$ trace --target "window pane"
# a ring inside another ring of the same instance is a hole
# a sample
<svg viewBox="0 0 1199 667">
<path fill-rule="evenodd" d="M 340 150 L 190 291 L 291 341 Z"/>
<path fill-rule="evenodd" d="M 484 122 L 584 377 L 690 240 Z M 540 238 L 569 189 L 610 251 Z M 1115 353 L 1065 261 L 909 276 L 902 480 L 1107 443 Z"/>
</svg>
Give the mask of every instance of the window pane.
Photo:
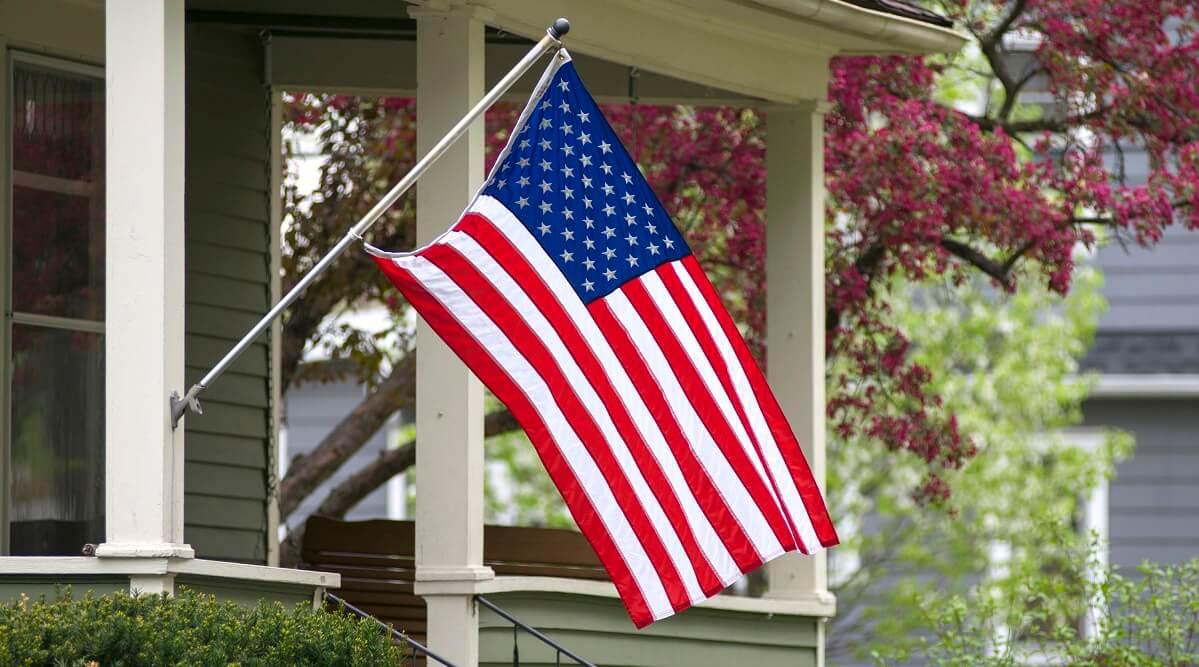
<svg viewBox="0 0 1199 667">
<path fill-rule="evenodd" d="M 79 555 L 83 544 L 104 541 L 104 382 L 103 337 L 97 334 L 15 325 L 12 329 L 12 411 L 10 547 L 11 555 Z"/>
<path fill-rule="evenodd" d="M 14 64 L 12 87 L 12 165 L 13 311 L 101 321 L 104 308 L 104 127 L 102 80 L 18 62 Z"/>
</svg>

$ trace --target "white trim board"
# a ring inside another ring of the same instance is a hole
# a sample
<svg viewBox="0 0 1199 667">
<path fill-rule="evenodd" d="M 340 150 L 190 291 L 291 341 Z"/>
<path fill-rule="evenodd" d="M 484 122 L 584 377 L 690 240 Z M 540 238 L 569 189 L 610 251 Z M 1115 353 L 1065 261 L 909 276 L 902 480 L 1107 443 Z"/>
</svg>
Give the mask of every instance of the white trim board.
<svg viewBox="0 0 1199 667">
<path fill-rule="evenodd" d="M 474 593 L 483 595 L 493 593 L 528 592 L 559 593 L 590 597 L 619 598 L 615 587 L 611 582 L 557 577 L 497 576 L 473 584 Z M 836 614 L 836 602 L 828 600 L 753 598 L 724 595 L 717 595 L 696 605 L 703 608 L 772 615 L 789 615 L 828 618 Z M 417 581 L 418 595 L 436 594 L 440 590 L 462 586 L 460 582 L 437 582 Z"/>
<path fill-rule="evenodd" d="M 190 558 L 107 558 L 85 557 L 0 557 L 0 575 L 39 575 L 43 576 L 92 574 L 99 575 L 179 574 L 227 579 L 334 588 L 340 587 L 341 579 L 340 574 Z"/>
<path fill-rule="evenodd" d="M 1166 398 L 1170 399 L 1199 398 L 1199 374 L 1163 374 L 1105 374 L 1100 376 L 1097 384 L 1090 394 L 1089 398 Z"/>
</svg>

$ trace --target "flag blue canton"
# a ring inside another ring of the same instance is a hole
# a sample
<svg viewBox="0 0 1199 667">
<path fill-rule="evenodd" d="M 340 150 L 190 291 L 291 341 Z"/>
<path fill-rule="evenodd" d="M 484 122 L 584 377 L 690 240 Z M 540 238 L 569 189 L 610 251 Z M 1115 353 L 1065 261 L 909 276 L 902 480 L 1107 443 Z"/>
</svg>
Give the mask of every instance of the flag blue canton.
<svg viewBox="0 0 1199 667">
<path fill-rule="evenodd" d="M 629 280 L 689 254 L 688 246 L 580 80 L 572 63 L 566 62 L 558 70 L 509 146 L 509 152 L 493 171 L 483 193 L 501 201 L 533 235 L 569 281 L 585 304 L 607 295 Z"/>
</svg>

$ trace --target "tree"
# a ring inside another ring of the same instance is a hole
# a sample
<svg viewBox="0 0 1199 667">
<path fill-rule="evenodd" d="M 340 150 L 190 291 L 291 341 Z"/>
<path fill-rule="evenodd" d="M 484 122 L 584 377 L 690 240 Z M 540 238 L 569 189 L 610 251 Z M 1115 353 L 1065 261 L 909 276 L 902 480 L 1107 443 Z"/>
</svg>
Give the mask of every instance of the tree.
<svg viewBox="0 0 1199 667">
<path fill-rule="evenodd" d="M 917 501 L 907 492 L 923 472 L 917 459 L 888 455 L 885 443 L 862 435 L 829 449 L 828 501 L 842 528 L 843 544 L 832 553 L 832 589 L 838 599 L 838 614 L 830 622 L 826 651 L 834 663 L 860 660 L 933 630 L 934 621 L 909 610 L 965 591 L 980 579 L 996 579 L 998 571 L 1026 572 L 1058 563 L 1062 547 L 1076 548 L 1088 540 L 1078 526 L 1083 501 L 1131 450 L 1131 437 L 1112 431 L 1098 450 L 1089 451 L 1070 439 L 1067 430 L 1081 422 L 1081 405 L 1093 383 L 1078 370 L 1105 304 L 1098 291 L 1102 280 L 1094 268 L 1076 269 L 1071 292 L 1063 297 L 1043 286 L 1029 285 L 1011 295 L 972 280 L 961 285 L 923 286 L 918 290 L 900 280 L 887 289 L 896 321 L 909 337 L 914 360 L 930 368 L 955 369 L 935 376 L 929 387 L 957 417 L 962 432 L 978 449 L 968 464 L 946 474 L 946 483 L 955 490 L 949 510 Z M 1007 554 L 1002 563 L 995 561 L 997 553 Z"/>
<path fill-rule="evenodd" d="M 1042 284 L 1065 294 L 1072 284 L 1074 247 L 1094 244 L 1096 227 L 1121 241 L 1151 245 L 1171 223 L 1199 227 L 1199 96 L 1191 85 L 1199 71 L 1199 15 L 1187 0 L 1146 3 L 1130 0 L 943 0 L 934 4 L 974 36 L 971 46 L 953 57 L 847 57 L 833 63 L 826 147 L 829 195 L 827 317 L 830 368 L 829 413 L 838 441 L 875 441 L 890 452 L 908 452 L 922 467 L 912 493 L 923 502 L 942 503 L 951 493 L 947 478 L 978 450 L 934 389 L 934 373 L 917 359 L 889 300 L 891 283 L 962 283 L 981 275 L 1007 293 Z M 605 109 L 729 304 L 760 360 L 764 362 L 764 139 L 769 120 L 751 109 L 654 107 L 630 104 Z M 284 323 L 284 384 L 330 376 L 332 365 L 300 368 L 301 352 L 309 345 L 329 346 L 335 358 L 352 358 L 371 391 L 310 455 L 294 459 L 278 490 L 284 518 L 395 412 L 413 401 L 411 356 L 403 345 L 382 350 L 374 336 L 328 329 L 330 314 L 370 302 L 387 303 L 401 319 L 405 307 L 360 253 L 345 257 L 288 312 Z M 288 99 L 289 128 L 317 132 L 330 153 L 317 194 L 307 198 L 289 189 L 284 253 L 287 282 L 292 284 L 413 161 L 414 107 L 408 100 L 299 95 Z M 382 457 L 337 491 L 331 513 L 342 513 L 380 481 L 412 464 L 407 445 Z M 413 201 L 408 199 L 387 215 L 373 234 L 376 246 L 413 247 Z M 1104 159 L 1127 146 L 1142 146 L 1154 159 L 1145 185 L 1126 185 L 1120 166 Z M 1007 57 L 1006 40 L 1018 35 L 1039 43 L 1033 64 L 1017 70 Z M 1056 100 L 1048 114 L 1018 104 L 1019 93 L 1035 81 Z M 502 107 L 489 115 L 490 150 L 504 140 L 516 110 Z M 952 92 L 986 90 L 986 102 L 970 112 Z M 516 427 L 506 412 L 488 415 L 488 434 Z"/>
</svg>

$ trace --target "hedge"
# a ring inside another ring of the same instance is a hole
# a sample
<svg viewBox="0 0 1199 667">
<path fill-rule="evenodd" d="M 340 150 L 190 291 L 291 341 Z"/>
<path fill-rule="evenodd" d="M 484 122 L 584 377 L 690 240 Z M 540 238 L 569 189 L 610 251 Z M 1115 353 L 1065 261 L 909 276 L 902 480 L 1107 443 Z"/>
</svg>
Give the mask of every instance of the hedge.
<svg viewBox="0 0 1199 667">
<path fill-rule="evenodd" d="M 402 647 L 393 643 L 387 632 L 373 622 L 343 613 L 312 609 L 310 604 L 301 604 L 290 610 L 279 603 L 260 603 L 254 608 L 241 607 L 231 602 L 218 602 L 214 596 L 181 589 L 174 597 L 121 593 L 73 598 L 69 588 L 63 588 L 54 599 L 31 600 L 24 596 L 18 601 L 0 607 L 0 666 L 134 667 L 168 665 L 225 666 L 368 666 L 401 665 Z"/>
</svg>

